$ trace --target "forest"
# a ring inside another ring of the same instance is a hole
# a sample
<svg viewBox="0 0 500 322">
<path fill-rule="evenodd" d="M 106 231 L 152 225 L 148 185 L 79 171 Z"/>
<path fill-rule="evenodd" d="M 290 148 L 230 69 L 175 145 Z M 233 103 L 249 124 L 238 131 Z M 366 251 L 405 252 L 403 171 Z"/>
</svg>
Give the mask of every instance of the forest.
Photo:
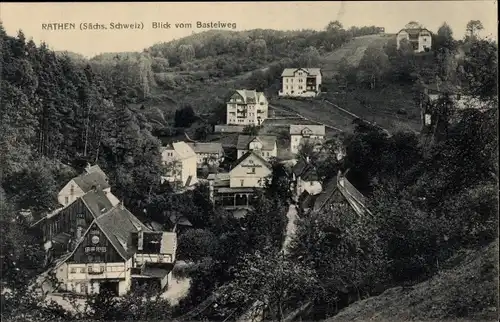
<svg viewBox="0 0 500 322">
<path fill-rule="evenodd" d="M 210 206 L 205 185 L 183 194 L 175 194 L 170 186 L 160 184 L 160 142 L 154 131 L 206 113 L 218 121 L 217 109 L 225 97 L 188 95 L 208 82 L 224 87 L 228 78 L 250 72 L 244 84 L 270 87 L 283 67 L 299 63 L 313 67 L 323 52 L 332 51 L 356 36 L 378 33 L 379 27 L 345 28 L 335 20 L 322 31 L 292 31 L 256 30 L 245 32 L 208 32 L 153 46 L 139 53 L 101 55 L 88 60 L 66 53 L 55 53 L 45 44 L 37 45 L 20 31 L 16 37 L 9 36 L 0 24 L 1 95 L 0 100 L 0 154 L 1 268 L 2 292 L 2 320 L 14 321 L 123 320 L 180 319 L 214 293 L 218 300 L 195 318 L 222 321 L 241 315 L 246 307 L 257 300 L 265 302 L 267 320 L 281 320 L 301 305 L 312 303 L 314 309 L 308 320 L 327 319 L 353 303 L 396 286 L 411 286 L 438 274 L 445 262 L 461 249 L 479 249 L 496 241 L 498 224 L 497 75 L 497 43 L 475 36 L 474 29 L 462 39 L 456 41 L 449 26 L 439 30 L 436 37 L 435 65 L 420 63 L 416 56 L 388 45 L 384 54 L 367 51 L 355 74 L 351 68 L 339 74 L 339 80 L 355 88 L 367 87 L 375 92 L 383 84 L 402 82 L 412 83 L 426 77 L 461 82 L 467 95 L 486 101 L 492 107 L 485 112 L 472 108 L 459 110 L 451 106 L 453 114 L 444 134 L 431 144 L 423 144 L 418 133 L 401 131 L 389 134 L 364 123 L 353 124 L 354 131 L 343 139 L 347 154 L 343 162 L 337 162 L 332 148 L 321 155 L 305 151 L 320 171 L 325 182 L 330 174 L 349 169 L 349 180 L 370 199 L 371 216 L 356 218 L 344 208 L 330 209 L 318 214 L 301 216 L 289 255 L 279 252 L 284 236 L 289 196 L 289 182 L 282 165 L 273 162 L 273 179 L 255 201 L 255 210 L 243 219 L 234 218 L 222 209 Z M 167 300 L 134 293 L 118 299 L 102 294 L 90 296 L 86 301 L 89 311 L 70 311 L 53 302 L 47 304 L 42 293 L 31 291 L 32 282 L 42 270 L 43 253 L 37 236 L 29 232 L 24 210 L 30 210 L 35 220 L 56 207 L 56 196 L 62 185 L 80 172 L 87 162 L 99 164 L 109 176 L 114 194 L 137 216 L 166 223 L 172 214 L 189 218 L 194 227 L 179 237 L 179 257 L 197 263 L 187 273 L 192 281 L 188 296 L 172 307 Z M 466 318 L 475 312 L 486 320 L 495 315 L 487 309 L 497 304 L 496 286 L 445 299 L 427 318 L 444 319 Z M 164 122 L 156 123 L 145 106 L 152 100 L 175 102 L 170 114 L 161 114 Z M 482 274 L 487 279 L 496 269 L 491 264 Z"/>
</svg>

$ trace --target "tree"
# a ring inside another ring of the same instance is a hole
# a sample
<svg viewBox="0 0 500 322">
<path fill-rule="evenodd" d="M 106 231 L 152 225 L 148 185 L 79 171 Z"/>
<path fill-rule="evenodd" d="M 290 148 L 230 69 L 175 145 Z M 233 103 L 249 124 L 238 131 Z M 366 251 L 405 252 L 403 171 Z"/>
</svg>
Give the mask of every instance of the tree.
<svg viewBox="0 0 500 322">
<path fill-rule="evenodd" d="M 316 292 L 318 286 L 315 272 L 311 269 L 306 267 L 299 261 L 295 261 L 276 251 L 267 249 L 244 257 L 236 267 L 236 275 L 234 280 L 224 288 L 224 295 L 220 304 L 223 309 L 219 314 L 223 316 L 233 314 L 237 317 L 243 314 L 256 315 L 265 310 L 264 320 L 271 320 L 282 321 L 288 313 L 309 299 L 310 294 Z"/>
<path fill-rule="evenodd" d="M 188 127 L 196 121 L 197 117 L 193 109 L 190 105 L 188 105 L 176 110 L 174 118 L 175 127 Z"/>
<path fill-rule="evenodd" d="M 445 22 L 439 27 L 439 28 L 437 32 L 435 46 L 435 48 L 440 48 L 444 47 L 449 49 L 453 49 L 454 45 L 453 32 L 450 26 Z"/>
<path fill-rule="evenodd" d="M 484 29 L 482 22 L 479 20 L 471 20 L 467 23 L 466 28 L 467 35 L 465 35 L 471 39 L 477 38 L 478 32 Z"/>
<path fill-rule="evenodd" d="M 405 25 L 405 29 L 416 29 L 423 28 L 423 27 L 419 22 L 415 21 L 411 21 L 409 22 Z"/>
<path fill-rule="evenodd" d="M 371 47 L 366 49 L 363 57 L 360 62 L 359 66 L 360 72 L 367 76 L 363 77 L 368 81 L 370 85 L 370 89 L 374 89 L 377 85 L 383 78 L 388 69 L 389 65 L 389 61 L 387 55 L 381 50 L 374 47 Z"/>
<path fill-rule="evenodd" d="M 328 23 L 328 24 L 325 28 L 326 31 L 329 32 L 334 31 L 338 31 L 342 29 L 343 29 L 343 25 L 337 20 L 336 20 Z"/>
<path fill-rule="evenodd" d="M 320 59 L 320 54 L 318 50 L 314 47 L 313 48 L 312 46 L 307 48 L 304 52 L 298 59 L 300 63 L 300 66 L 308 67 L 309 68 L 313 67 L 318 66 Z"/>
<path fill-rule="evenodd" d="M 498 59 L 497 55 L 498 49 L 497 44 L 486 40 L 472 40 L 469 44 L 469 49 L 465 54 L 465 60 L 463 64 L 463 76 L 467 83 L 467 91 L 471 96 L 479 98 L 483 100 L 489 100 L 494 99 L 497 95 L 497 81 Z"/>
<path fill-rule="evenodd" d="M 194 261 L 199 261 L 205 257 L 209 257 L 214 256 L 218 249 L 218 241 L 216 237 L 213 233 L 208 230 L 204 229 L 190 229 L 184 233 L 179 237 L 178 256 L 176 256 L 180 259 L 186 259 Z"/>
</svg>

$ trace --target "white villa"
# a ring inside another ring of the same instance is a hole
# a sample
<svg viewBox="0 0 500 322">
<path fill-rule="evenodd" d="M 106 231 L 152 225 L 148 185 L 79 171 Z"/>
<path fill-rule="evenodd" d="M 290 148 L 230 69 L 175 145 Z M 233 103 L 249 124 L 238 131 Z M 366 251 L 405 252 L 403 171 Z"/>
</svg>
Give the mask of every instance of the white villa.
<svg viewBox="0 0 500 322">
<path fill-rule="evenodd" d="M 268 119 L 268 102 L 263 92 L 258 92 L 254 90 L 236 90 L 227 103 L 227 125 L 253 125 L 257 126 L 261 124 L 263 120 Z"/>
<path fill-rule="evenodd" d="M 320 68 L 285 68 L 281 76 L 282 78 L 282 88 L 277 94 L 282 97 L 315 97 L 321 92 L 322 76 Z"/>
<path fill-rule="evenodd" d="M 400 44 L 402 40 L 406 39 L 410 44 L 415 52 L 425 52 L 431 50 L 432 46 L 432 33 L 428 29 L 422 28 L 413 28 L 411 29 L 404 29 L 400 30 L 397 34 L 397 49 L 400 49 Z"/>
</svg>

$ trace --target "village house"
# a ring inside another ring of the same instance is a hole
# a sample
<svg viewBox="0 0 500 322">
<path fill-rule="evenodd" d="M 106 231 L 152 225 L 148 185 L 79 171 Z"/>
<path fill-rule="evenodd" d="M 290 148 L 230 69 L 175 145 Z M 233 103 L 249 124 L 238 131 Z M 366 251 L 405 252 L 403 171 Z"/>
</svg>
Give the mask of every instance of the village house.
<svg viewBox="0 0 500 322">
<path fill-rule="evenodd" d="M 322 80 L 322 74 L 320 68 L 287 68 L 282 72 L 281 79 L 282 79 L 281 90 L 277 93 L 281 97 L 315 97 L 321 92 Z"/>
<path fill-rule="evenodd" d="M 253 90 L 236 90 L 232 95 L 227 103 L 227 125 L 242 125 L 244 126 L 249 125 L 259 126 L 263 120 L 268 119 L 268 101 L 264 94 L 264 93 Z"/>
<path fill-rule="evenodd" d="M 200 168 L 206 165 L 209 166 L 213 166 L 218 167 L 221 162 L 223 161 L 224 157 L 224 151 L 221 142 L 196 142 L 187 144 L 192 148 L 196 155 L 197 159 L 197 167 Z"/>
<path fill-rule="evenodd" d="M 209 182 L 210 198 L 216 205 L 221 205 L 227 207 L 248 207 L 256 189 L 262 189 L 265 185 L 266 181 L 272 172 L 272 165 L 259 154 L 252 151 L 248 151 L 236 161 L 229 173 L 210 174 L 208 178 Z"/>
<path fill-rule="evenodd" d="M 63 206 L 65 206 L 71 203 L 93 189 L 98 189 L 104 191 L 112 204 L 115 205 L 120 201 L 111 192 L 111 190 L 107 176 L 98 165 L 91 166 L 87 165 L 84 173 L 70 180 L 60 191 L 57 198 L 59 203 Z"/>
<path fill-rule="evenodd" d="M 162 162 L 166 169 L 165 175 L 162 177 L 162 181 L 166 181 L 178 187 L 188 187 L 197 183 L 197 156 L 194 150 L 185 142 L 179 141 L 181 142 L 175 142 L 161 148 L 161 154 Z"/>
<path fill-rule="evenodd" d="M 410 29 L 404 29 L 400 30 L 397 34 L 397 49 L 399 50 L 401 46 L 401 41 L 405 40 L 408 41 L 413 50 L 417 53 L 430 51 L 432 47 L 432 33 L 428 29 L 422 28 L 412 28 Z"/>
<path fill-rule="evenodd" d="M 317 151 L 321 149 L 321 144 L 325 137 L 325 125 L 317 124 L 290 124 L 290 149 L 291 153 L 296 154 L 298 153 L 301 145 L 309 143 L 314 145 L 314 146 Z"/>
<path fill-rule="evenodd" d="M 317 173 L 317 170 L 314 165 L 311 164 L 309 157 L 300 157 L 297 161 L 291 170 L 291 185 L 292 191 L 295 197 L 296 198 L 306 191 L 309 195 L 313 196 L 319 194 L 322 190 L 322 186 L 321 181 Z"/>
<path fill-rule="evenodd" d="M 252 151 L 268 161 L 272 158 L 277 156 L 277 140 L 276 136 L 266 135 L 260 135 L 256 136 L 248 135 L 239 135 L 237 143 L 237 158 L 239 159 L 248 152 Z"/>
<path fill-rule="evenodd" d="M 299 198 L 299 205 L 303 212 L 313 212 L 317 213 L 323 211 L 338 209 L 345 209 L 358 215 L 371 215 L 371 212 L 368 207 L 368 199 L 360 193 L 346 178 L 347 171 L 343 174 L 340 170 L 338 174 L 326 183 L 321 193 L 314 195 L 310 194 L 305 190 Z"/>
<path fill-rule="evenodd" d="M 126 294 L 131 288 L 134 283 L 138 284 L 149 283 L 159 288 L 166 287 L 171 278 L 171 273 L 175 259 L 177 234 L 173 232 L 158 232 L 153 236 L 153 232 L 125 208 L 122 203 L 113 206 L 103 191 L 96 189 L 87 193 L 70 204 L 47 215 L 35 225 L 41 230 L 47 255 L 47 261 L 55 264 L 53 269 L 59 284 L 59 289 L 81 294 L 99 293 L 103 289 L 107 289 L 118 295 Z M 159 249 L 146 246 L 150 241 L 157 245 L 162 245 Z"/>
</svg>

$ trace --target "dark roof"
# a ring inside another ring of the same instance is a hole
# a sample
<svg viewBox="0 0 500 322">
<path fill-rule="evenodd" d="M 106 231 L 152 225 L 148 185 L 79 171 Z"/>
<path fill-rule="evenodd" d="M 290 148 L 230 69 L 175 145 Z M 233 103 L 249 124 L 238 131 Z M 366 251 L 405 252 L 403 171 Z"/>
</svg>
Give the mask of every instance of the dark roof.
<svg viewBox="0 0 500 322">
<path fill-rule="evenodd" d="M 178 225 L 187 226 L 192 226 L 192 223 L 185 217 L 186 216 L 173 214 L 169 216 L 169 220 L 174 224 L 177 223 Z"/>
<path fill-rule="evenodd" d="M 196 142 L 194 143 L 188 143 L 189 146 L 197 153 L 214 154 L 223 153 L 222 143 L 218 142 Z"/>
<path fill-rule="evenodd" d="M 172 264 L 168 265 L 162 265 L 165 267 L 151 267 L 151 265 L 146 265 L 144 269 L 143 268 L 141 276 L 142 275 L 153 278 L 163 279 L 173 268 Z"/>
<path fill-rule="evenodd" d="M 238 134 L 224 134 L 226 135 L 221 135 L 220 140 L 220 142 L 223 148 L 236 148 L 238 140 Z"/>
<path fill-rule="evenodd" d="M 320 194 L 316 195 L 316 201 L 315 199 L 313 210 L 316 212 L 322 210 L 328 201 L 332 198 L 334 194 L 337 190 L 337 176 L 333 178 L 324 185 L 323 190 Z"/>
<path fill-rule="evenodd" d="M 336 202 L 336 198 L 342 197 L 341 198 L 348 202 L 351 207 L 356 213 L 360 215 L 366 212 L 370 213 L 367 207 L 367 200 L 347 179 L 344 175 L 339 174 L 327 183 L 324 189 L 318 196 L 313 207 L 315 212 L 321 211 L 327 204 Z"/>
<path fill-rule="evenodd" d="M 148 232 L 151 230 L 125 208 L 120 204 L 95 220 L 97 224 L 120 255 L 125 259 L 130 258 L 136 251 L 136 247 L 132 245 L 131 234 L 140 230 Z"/>
<path fill-rule="evenodd" d="M 292 168 L 292 172 L 298 177 L 299 177 L 303 180 L 308 181 L 315 181 L 319 180 L 319 177 L 318 177 L 316 168 L 306 160 L 304 158 L 300 158 L 297 162 Z"/>
<path fill-rule="evenodd" d="M 72 179 L 85 193 L 91 190 L 95 187 L 101 190 L 105 189 L 110 188 L 105 176 L 102 175 L 98 170 L 94 172 L 86 173 Z"/>
<path fill-rule="evenodd" d="M 107 176 L 103 170 L 97 164 L 92 166 L 88 165 L 85 169 L 86 173 L 88 174 L 96 172 L 100 174 L 103 177 L 107 179 Z"/>
<path fill-rule="evenodd" d="M 107 197 L 105 192 L 100 190 L 91 190 L 81 197 L 82 200 L 89 210 L 94 216 L 96 218 L 107 212 L 113 208 L 113 206 L 110 201 Z"/>
<path fill-rule="evenodd" d="M 262 143 L 262 150 L 273 150 L 275 146 L 277 140 L 276 136 L 266 135 L 260 135 L 256 136 L 248 135 L 239 135 L 238 138 L 237 145 L 237 149 L 240 150 L 247 150 L 249 146 L 250 143 L 256 139 Z"/>
<path fill-rule="evenodd" d="M 252 151 L 248 151 L 240 157 L 234 164 L 232 168 L 233 169 L 239 165 L 242 162 L 252 155 L 254 156 L 262 162 L 266 167 L 271 168 L 272 168 L 272 165 L 266 160 L 261 156 L 259 154 L 255 153 Z"/>
</svg>

